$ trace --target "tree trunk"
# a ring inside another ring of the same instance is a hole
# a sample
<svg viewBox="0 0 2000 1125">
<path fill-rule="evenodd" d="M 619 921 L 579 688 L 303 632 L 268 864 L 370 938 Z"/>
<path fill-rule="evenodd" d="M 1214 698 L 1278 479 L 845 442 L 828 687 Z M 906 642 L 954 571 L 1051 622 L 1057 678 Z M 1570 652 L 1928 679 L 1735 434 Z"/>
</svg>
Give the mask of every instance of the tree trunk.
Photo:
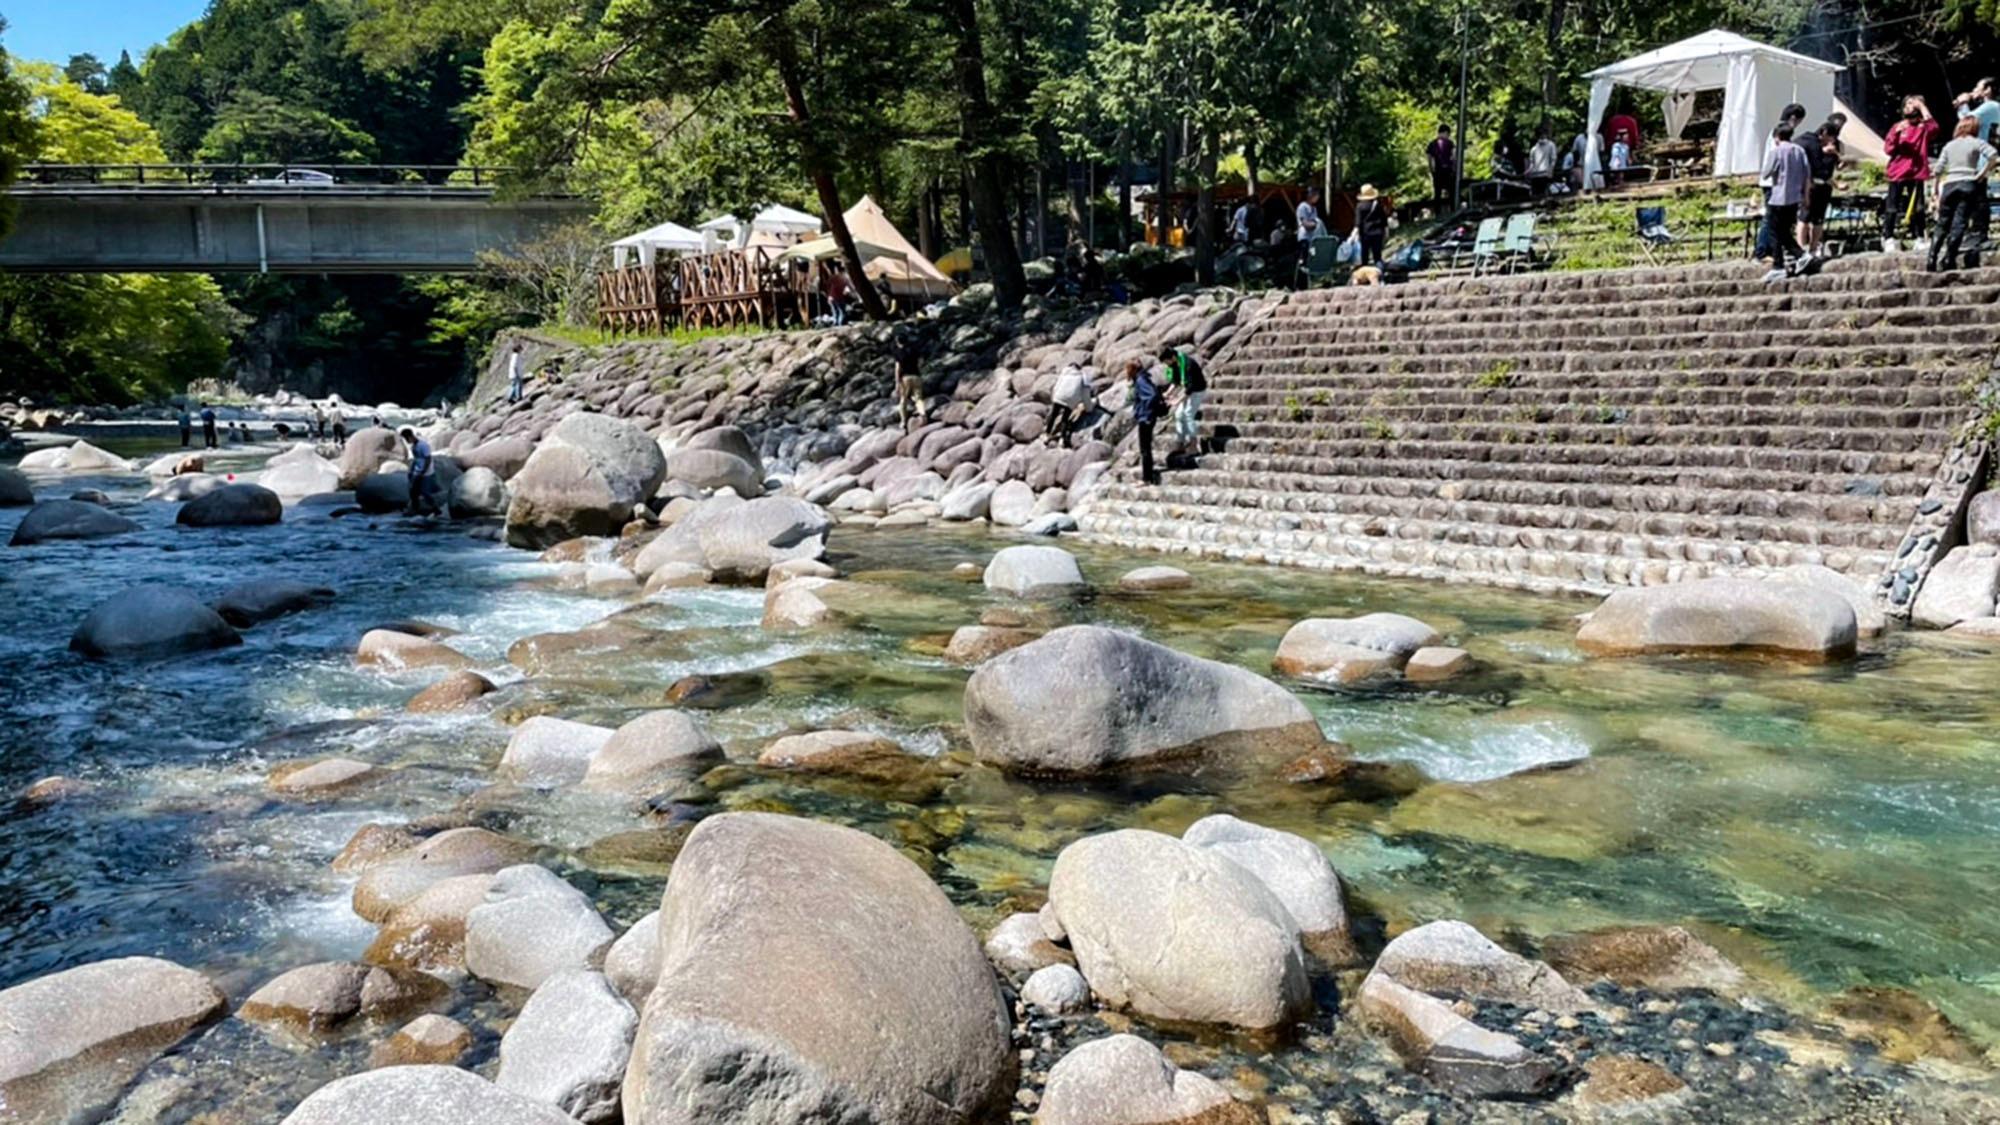
<svg viewBox="0 0 2000 1125">
<path fill-rule="evenodd" d="M 888 310 L 881 296 L 865 273 L 865 267 L 844 217 L 844 209 L 833 173 L 814 136 L 815 123 L 805 98 L 800 64 L 788 25 L 776 20 L 769 29 L 766 41 L 784 90 L 791 119 L 799 132 L 802 161 L 815 187 L 824 219 L 845 262 L 849 282 L 867 314 L 874 320 L 888 319 Z"/>
<path fill-rule="evenodd" d="M 1246 186 L 1249 200 L 1254 204 L 1258 197 L 1260 184 L 1258 157 L 1255 140 L 1245 142 L 1244 151 L 1246 167 Z"/>
<path fill-rule="evenodd" d="M 1005 202 L 1006 160 L 997 139 L 987 135 L 997 117 L 988 94 L 975 0 L 950 0 L 955 33 L 954 61 L 960 94 L 960 155 L 965 164 L 968 203 L 985 253 L 987 272 L 993 284 L 996 304 L 1003 309 L 1017 309 L 1027 295 L 1022 263 L 1009 233 Z"/>
<path fill-rule="evenodd" d="M 930 178 L 920 196 L 918 210 L 918 248 L 921 255 L 934 262 L 939 255 L 939 242 L 937 228 L 937 200 L 938 188 L 936 178 Z"/>
<path fill-rule="evenodd" d="M 1132 166 L 1129 138 L 1121 138 L 1121 158 L 1119 178 L 1119 213 L 1120 251 L 1128 250 L 1134 241 L 1131 223 L 1131 176 Z"/>
<path fill-rule="evenodd" d="M 1217 238 L 1214 191 L 1220 144 L 1219 132 L 1212 130 L 1195 138 L 1198 147 L 1197 176 L 1196 226 L 1197 246 L 1195 264 L 1198 284 L 1211 285 L 1214 281 Z"/>
<path fill-rule="evenodd" d="M 1169 197 L 1172 191 L 1175 150 L 1175 126 L 1170 126 L 1164 133 L 1161 152 L 1159 174 L 1155 189 L 1156 207 L 1155 217 L 1158 243 L 1163 249 L 1169 247 L 1169 237 L 1173 222 L 1173 204 Z"/>
<path fill-rule="evenodd" d="M 1541 95 L 1541 121 L 1547 123 L 1551 106 L 1555 102 L 1556 70 L 1560 49 L 1560 38 L 1566 15 L 1567 0 L 1549 0 L 1545 29 L 1545 55 Z"/>
</svg>

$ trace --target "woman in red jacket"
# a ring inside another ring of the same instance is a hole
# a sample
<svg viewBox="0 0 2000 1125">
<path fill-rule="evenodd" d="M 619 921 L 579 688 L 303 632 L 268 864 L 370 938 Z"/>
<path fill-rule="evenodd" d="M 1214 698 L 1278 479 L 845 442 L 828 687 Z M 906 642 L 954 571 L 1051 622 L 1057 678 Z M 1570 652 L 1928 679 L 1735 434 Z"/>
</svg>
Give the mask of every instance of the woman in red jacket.
<svg viewBox="0 0 2000 1125">
<path fill-rule="evenodd" d="M 1888 193 L 1884 205 L 1882 234 L 1884 251 L 1893 253 L 1899 249 L 1896 239 L 1899 224 L 1906 225 L 1912 240 L 1921 237 L 1925 224 L 1925 183 L 1930 175 L 1931 152 L 1939 130 L 1923 98 L 1913 95 L 1905 99 L 1902 119 L 1891 128 L 1884 141 L 1887 164 Z"/>
</svg>

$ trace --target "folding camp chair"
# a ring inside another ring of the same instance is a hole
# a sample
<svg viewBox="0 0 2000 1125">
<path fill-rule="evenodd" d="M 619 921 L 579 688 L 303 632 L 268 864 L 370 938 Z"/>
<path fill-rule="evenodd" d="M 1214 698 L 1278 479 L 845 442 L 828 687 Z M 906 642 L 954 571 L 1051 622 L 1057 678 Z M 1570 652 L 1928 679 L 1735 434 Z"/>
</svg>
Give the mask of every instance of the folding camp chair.
<svg viewBox="0 0 2000 1125">
<path fill-rule="evenodd" d="M 1510 217 L 1507 222 L 1501 248 L 1506 267 L 1510 272 L 1526 267 L 1532 268 L 1536 263 L 1538 240 L 1546 245 L 1546 241 L 1537 235 L 1538 216 L 1532 212 L 1519 212 Z"/>
<path fill-rule="evenodd" d="M 1635 213 L 1637 232 L 1649 262 L 1656 265 L 1660 264 L 1664 253 L 1680 240 L 1666 227 L 1666 210 L 1663 206 L 1637 207 Z"/>
<path fill-rule="evenodd" d="M 1302 287 L 1311 288 L 1328 279 L 1338 266 L 1338 255 L 1340 240 L 1328 235 L 1312 239 L 1300 260 L 1299 275 Z"/>
<path fill-rule="evenodd" d="M 1473 272 L 1475 276 L 1493 267 L 1499 258 L 1503 229 L 1503 220 L 1498 217 L 1489 217 L 1481 221 L 1477 230 L 1473 252 Z"/>
</svg>

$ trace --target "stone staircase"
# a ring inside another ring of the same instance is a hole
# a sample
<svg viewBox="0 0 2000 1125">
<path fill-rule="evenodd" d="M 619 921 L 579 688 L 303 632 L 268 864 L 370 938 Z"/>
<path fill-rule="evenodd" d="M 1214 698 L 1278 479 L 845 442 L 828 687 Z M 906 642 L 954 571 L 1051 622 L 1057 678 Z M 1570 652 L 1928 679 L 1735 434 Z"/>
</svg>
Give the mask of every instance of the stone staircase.
<svg viewBox="0 0 2000 1125">
<path fill-rule="evenodd" d="M 1213 362 L 1204 426 L 1221 448 L 1153 488 L 1140 485 L 1131 456 L 1078 513 L 1086 537 L 1157 551 L 1581 593 L 1816 562 L 1904 597 L 1938 551 L 1985 458 L 1954 447 L 1974 412 L 1972 387 L 1990 377 L 2000 337 L 2000 268 L 1933 276 L 1912 257 L 1875 256 L 1834 261 L 1818 276 L 1767 285 L 1752 263 L 1472 279 L 1297 293 L 1246 327 Z"/>
</svg>

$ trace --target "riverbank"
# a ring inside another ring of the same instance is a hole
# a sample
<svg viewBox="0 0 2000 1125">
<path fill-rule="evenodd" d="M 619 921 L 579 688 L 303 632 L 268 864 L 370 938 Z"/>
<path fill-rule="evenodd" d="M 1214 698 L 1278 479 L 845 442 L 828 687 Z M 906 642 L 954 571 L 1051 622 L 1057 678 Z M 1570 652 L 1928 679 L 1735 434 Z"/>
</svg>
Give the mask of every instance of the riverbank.
<svg viewBox="0 0 2000 1125">
<path fill-rule="evenodd" d="M 10 548 L 3 783 L 17 793 L 54 774 L 74 781 L 0 825 L 12 894 L 4 986 L 113 956 L 159 956 L 197 969 L 229 998 L 227 1013 L 137 1077 L 123 1120 L 275 1120 L 321 1084 L 355 1071 L 410 1014 L 356 1019 L 303 1039 L 242 1016 L 242 1001 L 288 969 L 363 957 L 378 929 L 352 911 L 357 871 L 328 865 L 371 826 L 421 835 L 476 825 L 529 848 L 620 935 L 656 908 L 689 826 L 734 812 L 778 813 L 851 826 L 896 845 L 982 938 L 1011 916 L 1046 904 L 1056 859 L 1075 842 L 1132 827 L 1178 837 L 1204 816 L 1223 812 L 1310 841 L 1341 875 L 1360 962 L 1313 972 L 1313 1012 L 1277 1045 L 1097 1006 L 1066 1017 L 1013 1008 L 1013 1050 L 1031 1051 L 1008 1095 L 1022 1116 L 1049 1093 L 1049 1068 L 1074 1045 L 1131 1028 L 1271 1121 L 1422 1113 L 1434 1120 L 1578 1119 L 1591 1111 L 1579 1087 L 1561 1086 L 1524 1105 L 1471 1100 L 1413 1073 L 1356 1008 L 1359 983 L 1388 938 L 1439 919 L 1462 919 L 1525 954 L 1565 963 L 1560 936 L 1616 926 L 1683 924 L 1749 973 L 1748 997 L 1629 984 L 1588 984 L 1593 1010 L 1577 1017 L 1494 1000 L 1466 1006 L 1473 1020 L 1569 1067 L 1565 1084 L 1618 1066 L 1656 1114 L 1712 1120 L 1981 1119 L 1991 1113 L 1983 1052 L 1999 1022 L 1982 980 L 2000 918 L 1985 918 L 1990 707 L 1957 687 L 1991 658 L 1976 642 L 1907 632 L 1868 642 L 1853 666 L 1755 664 L 1699 659 L 1589 660 L 1569 619 L 1590 602 L 1219 563 L 1187 564 L 1188 588 L 1132 593 L 1119 580 L 1148 558 L 1072 545 L 1088 587 L 1025 603 L 954 574 L 1022 540 L 1001 529 L 833 527 L 825 556 L 842 581 L 821 594 L 836 616 L 809 630 L 768 625 L 765 591 L 741 584 L 589 593 L 585 568 L 490 543 L 491 526 L 338 515 L 335 505 L 299 505 L 274 527 L 184 528 L 137 476 L 35 476 L 44 495 L 96 487 L 139 528 L 113 539 Z M 944 657 L 956 628 L 987 618 L 1003 631 L 1097 623 L 1262 676 L 1296 621 L 1377 610 L 1408 613 L 1469 653 L 1477 669 L 1433 687 L 1396 679 L 1343 688 L 1288 682 L 1323 732 L 1385 769 L 1306 782 L 1214 769 L 1092 781 L 1018 777 L 983 761 L 965 717 L 966 668 Z M 251 578 L 330 584 L 331 604 L 243 629 L 240 646 L 169 660 L 99 663 L 64 650 L 77 621 L 108 594 L 140 580 L 190 586 L 207 598 Z M 659 710 L 674 689 L 723 756 L 653 803 L 525 782 L 504 764 L 524 720 L 539 714 L 613 729 Z M 448 670 L 357 665 L 355 647 L 371 628 L 412 618 L 454 631 L 441 641 L 498 689 L 458 712 L 409 713 L 407 704 Z M 469 1029 L 463 1064 L 490 1078 L 526 992 L 459 971 L 428 1005 Z M 888 771 L 811 772 L 761 759 L 776 738 L 826 727 L 869 732 L 899 748 Z M 348 758 L 374 770 L 360 783 L 312 794 L 272 788 L 285 764 Z M 633 557 L 608 541 L 581 558 Z M 254 471 L 250 456 L 209 469 Z"/>
</svg>

